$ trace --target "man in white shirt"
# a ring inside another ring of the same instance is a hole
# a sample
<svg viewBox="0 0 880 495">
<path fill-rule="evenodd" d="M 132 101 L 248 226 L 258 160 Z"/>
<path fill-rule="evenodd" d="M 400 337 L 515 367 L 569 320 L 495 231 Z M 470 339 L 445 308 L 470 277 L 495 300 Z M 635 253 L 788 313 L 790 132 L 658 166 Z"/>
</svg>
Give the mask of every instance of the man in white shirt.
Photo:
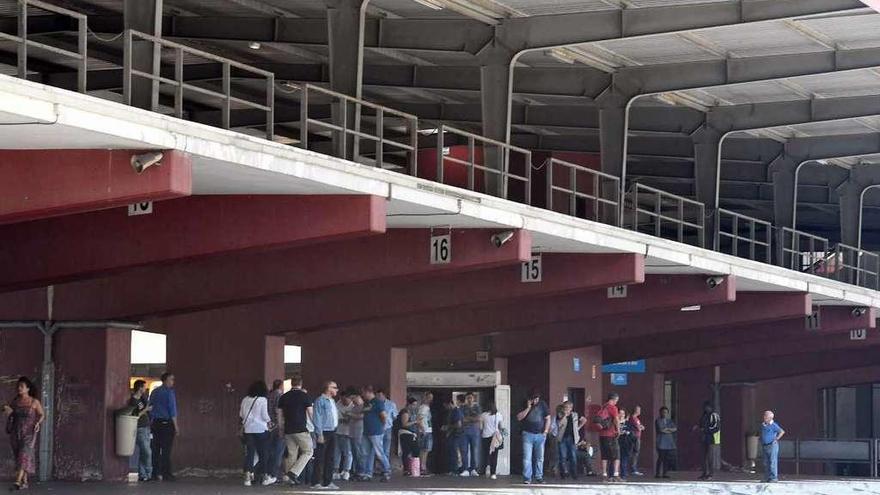
<svg viewBox="0 0 880 495">
<path fill-rule="evenodd" d="M 433 449 L 433 435 L 431 406 L 433 399 L 433 394 L 429 391 L 424 393 L 421 404 L 419 405 L 417 415 L 419 430 L 419 453 L 422 476 L 429 476 L 430 474 L 427 466 L 428 456 Z"/>
</svg>

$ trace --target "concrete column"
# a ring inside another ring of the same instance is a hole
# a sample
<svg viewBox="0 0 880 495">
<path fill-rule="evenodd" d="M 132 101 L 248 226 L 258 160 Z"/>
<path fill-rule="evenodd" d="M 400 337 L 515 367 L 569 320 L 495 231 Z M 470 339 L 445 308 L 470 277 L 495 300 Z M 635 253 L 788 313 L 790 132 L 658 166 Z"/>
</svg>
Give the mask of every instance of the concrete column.
<svg viewBox="0 0 880 495">
<path fill-rule="evenodd" d="M 59 330 L 55 337 L 54 347 L 55 371 L 55 408 L 53 478 L 63 480 L 123 480 L 128 474 L 128 457 L 118 457 L 115 453 L 115 436 L 114 411 L 126 406 L 129 395 L 131 332 L 126 330 L 100 328 Z"/>
<path fill-rule="evenodd" d="M 747 455 L 746 450 L 746 438 L 755 432 L 760 416 L 760 411 L 756 411 L 756 386 L 752 383 L 738 383 L 734 384 L 724 384 L 721 388 L 721 409 L 724 415 L 722 425 L 722 458 L 735 466 L 746 466 Z"/>
<path fill-rule="evenodd" d="M 36 383 L 40 383 L 40 376 L 43 348 L 43 336 L 41 332 L 35 329 L 6 329 L 0 330 L 0 376 L 4 377 L 1 394 L 6 401 L 15 395 L 15 382 L 19 376 L 26 376 Z M 14 460 L 10 448 L 0 448 L 0 478 L 5 479 L 12 479 L 14 475 Z"/>
<path fill-rule="evenodd" d="M 722 133 L 705 125 L 693 134 L 693 139 L 695 166 L 696 199 L 705 205 L 706 216 L 704 221 L 705 231 L 705 247 L 709 249 L 716 249 L 715 234 L 715 215 L 719 206 L 718 202 L 720 178 L 721 141 Z"/>
<path fill-rule="evenodd" d="M 785 227 L 796 228 L 796 175 L 799 162 L 786 155 L 780 155 L 770 165 L 770 171 L 772 179 L 774 192 L 774 225 L 778 227 Z"/>
<path fill-rule="evenodd" d="M 628 98 L 610 89 L 596 99 L 599 109 L 600 153 L 601 171 L 620 178 L 620 203 L 623 204 L 623 193 L 626 189 L 626 164 L 625 160 L 626 150 L 628 121 L 627 116 L 627 106 Z M 617 212 L 606 210 L 603 220 L 608 223 L 614 223 L 619 221 L 623 211 L 621 206 Z M 615 213 L 618 218 L 614 217 Z"/>
<path fill-rule="evenodd" d="M 509 116 L 508 97 L 511 90 L 509 75 L 510 55 L 501 51 L 488 57 L 486 62 L 481 67 L 481 102 L 483 135 L 488 138 L 503 142 L 507 140 L 507 130 Z M 505 181 L 500 180 L 499 174 L 485 171 L 485 193 L 505 198 L 506 192 L 506 186 Z M 505 154 L 498 147 L 485 147 L 484 152 L 486 166 L 494 170 L 503 170 L 505 166 Z"/>
<path fill-rule="evenodd" d="M 573 399 L 569 393 L 569 388 L 584 388 L 584 404 L 575 404 L 575 410 L 586 410 L 587 403 L 602 402 L 602 375 L 601 377 L 602 354 L 601 345 L 558 351 L 549 353 L 549 388 L 547 400 L 552 409 L 563 401 Z"/>
<path fill-rule="evenodd" d="M 864 186 L 855 181 L 850 178 L 838 188 L 838 195 L 840 219 L 840 239 L 842 243 L 852 246 L 857 247 L 860 241 L 860 233 L 862 212 L 861 203 L 861 196 Z"/>
<path fill-rule="evenodd" d="M 240 402 L 250 385 L 257 380 L 265 380 L 269 386 L 273 380 L 284 378 L 283 350 L 284 338 L 274 336 L 265 337 L 259 328 L 225 325 L 221 318 L 196 323 L 180 319 L 167 326 L 167 371 L 175 373 L 179 414 L 178 421 L 182 433 L 173 448 L 173 466 L 175 471 L 190 468 L 215 469 L 240 469 L 241 449 L 236 437 Z"/>
<path fill-rule="evenodd" d="M 508 358 L 504 357 L 497 357 L 493 359 L 493 368 L 496 372 L 500 372 L 500 380 L 499 384 L 509 385 L 508 371 L 509 365 Z"/>
<path fill-rule="evenodd" d="M 162 27 L 163 0 L 124 0 L 124 28 L 136 30 L 146 34 L 162 37 Z M 159 86 L 158 82 L 139 77 L 132 77 L 132 105 L 144 109 L 152 110 L 158 107 Z M 133 69 L 149 73 L 158 73 L 160 47 L 148 41 L 133 41 Z"/>
<path fill-rule="evenodd" d="M 361 71 L 363 43 L 360 9 L 363 0 L 328 0 L 327 5 L 327 23 L 328 27 L 330 87 L 334 91 L 355 97 L 361 97 Z M 338 101 L 332 108 L 332 117 L 334 122 L 341 125 L 342 111 L 345 110 L 346 127 L 350 129 L 359 128 L 358 115 L 353 105 L 346 105 Z M 355 158 L 353 149 L 354 141 L 353 136 L 347 139 L 345 154 L 343 154 L 342 143 L 335 134 L 333 144 L 335 156 L 347 158 Z"/>
</svg>

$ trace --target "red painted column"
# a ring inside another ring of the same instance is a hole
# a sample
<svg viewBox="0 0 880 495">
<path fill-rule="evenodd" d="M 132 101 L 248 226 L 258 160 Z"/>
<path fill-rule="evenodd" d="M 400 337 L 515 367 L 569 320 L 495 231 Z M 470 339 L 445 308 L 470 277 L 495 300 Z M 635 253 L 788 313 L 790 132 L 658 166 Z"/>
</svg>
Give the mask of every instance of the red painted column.
<svg viewBox="0 0 880 495">
<path fill-rule="evenodd" d="M 721 414 L 723 414 L 722 441 L 722 459 L 736 466 L 746 466 L 746 442 L 747 436 L 751 436 L 756 430 L 759 420 L 755 413 L 756 389 L 754 383 L 724 383 L 721 388 Z"/>
<path fill-rule="evenodd" d="M 131 165 L 132 156 L 147 152 L 143 150 L 0 150 L 0 224 L 25 221 L 124 206 L 140 202 L 164 200 L 188 196 L 192 193 L 191 158 L 182 152 L 165 150 L 160 164 L 149 167 L 141 174 L 136 173 Z"/>
<path fill-rule="evenodd" d="M 4 403 L 16 395 L 15 387 L 18 377 L 25 376 L 39 384 L 43 351 L 43 336 L 37 329 L 0 329 L 0 378 L 0 395 L 3 399 Z M 14 479 L 14 461 L 11 450 L 5 444 L 0 450 L 0 479 Z M 4 438 L 0 441 L 7 442 L 9 438 Z"/>
<path fill-rule="evenodd" d="M 381 233 L 385 231 L 385 199 L 367 196 L 199 196 L 156 204 L 153 214 L 129 217 L 123 208 L 1 226 L 0 236 L 5 241 L 0 247 L 0 272 L 4 273 L 0 289 L 23 288 L 97 276 L 155 263 L 166 263 L 234 253 L 282 248 Z"/>
<path fill-rule="evenodd" d="M 115 436 L 114 411 L 126 406 L 129 396 L 131 334 L 128 330 L 109 329 L 59 330 L 54 341 L 56 371 L 54 477 L 61 480 L 122 480 L 128 473 L 128 457 L 118 457 L 115 453 Z"/>
</svg>

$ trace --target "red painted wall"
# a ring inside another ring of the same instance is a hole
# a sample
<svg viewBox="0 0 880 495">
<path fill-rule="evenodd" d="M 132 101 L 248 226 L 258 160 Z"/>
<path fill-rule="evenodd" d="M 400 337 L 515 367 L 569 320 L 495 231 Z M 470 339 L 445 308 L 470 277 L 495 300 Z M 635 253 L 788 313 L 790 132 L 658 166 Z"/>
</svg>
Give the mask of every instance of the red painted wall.
<svg viewBox="0 0 880 495">
<path fill-rule="evenodd" d="M 9 330 L 0 330 L 0 401 L 5 404 L 15 396 L 15 384 L 20 376 L 27 376 L 35 382 L 39 382 L 43 340 L 41 333 L 35 329 Z M 14 472 L 14 461 L 11 450 L 8 446 L 8 439 L 7 435 L 2 435 L 0 449 L 0 479 L 12 479 Z"/>
</svg>

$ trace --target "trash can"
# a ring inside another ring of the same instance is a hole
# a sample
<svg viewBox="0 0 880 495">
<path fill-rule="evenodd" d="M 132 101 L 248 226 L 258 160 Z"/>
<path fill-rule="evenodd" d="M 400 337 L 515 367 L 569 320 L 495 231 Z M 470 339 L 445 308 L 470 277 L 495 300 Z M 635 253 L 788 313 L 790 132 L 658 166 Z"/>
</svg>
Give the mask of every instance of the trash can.
<svg viewBox="0 0 880 495">
<path fill-rule="evenodd" d="M 134 454 L 137 433 L 138 417 L 131 415 L 131 409 L 129 408 L 117 412 L 115 420 L 116 446 L 116 454 L 119 456 L 128 457 Z M 128 411 L 127 415 L 124 411 Z"/>
<path fill-rule="evenodd" d="M 754 473 L 756 469 L 756 459 L 758 458 L 759 442 L 759 437 L 752 434 L 746 435 L 746 455 L 748 462 L 746 469 L 749 473 Z"/>
</svg>

